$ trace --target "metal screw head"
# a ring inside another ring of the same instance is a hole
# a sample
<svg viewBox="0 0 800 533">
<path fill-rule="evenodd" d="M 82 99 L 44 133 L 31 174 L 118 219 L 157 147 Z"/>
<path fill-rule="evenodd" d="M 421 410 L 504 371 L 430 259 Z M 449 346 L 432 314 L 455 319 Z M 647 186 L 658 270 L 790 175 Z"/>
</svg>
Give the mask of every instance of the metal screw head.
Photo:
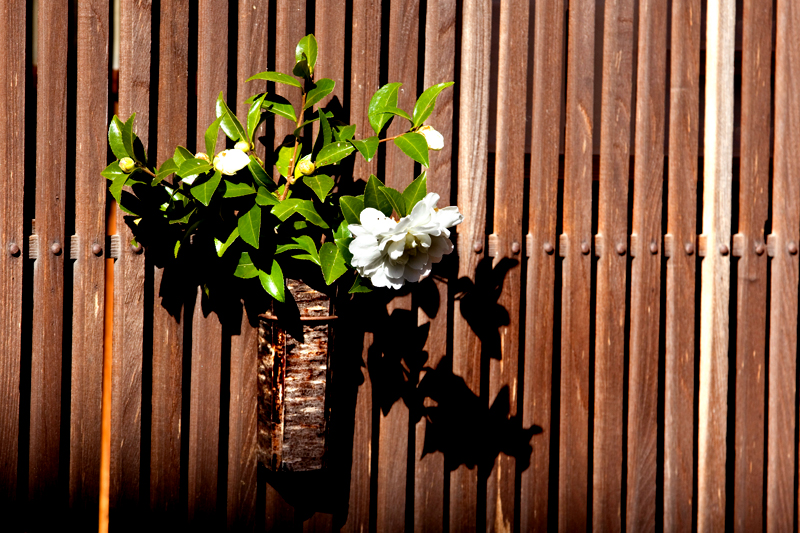
<svg viewBox="0 0 800 533">
<path fill-rule="evenodd" d="M 51 246 L 50 248 L 51 252 L 55 255 L 59 255 L 61 253 L 62 249 L 61 244 L 58 242 L 54 242 Z"/>
<path fill-rule="evenodd" d="M 762 242 L 755 245 L 755 251 L 756 255 L 760 256 L 764 254 L 765 248 Z"/>
<path fill-rule="evenodd" d="M 616 249 L 617 254 L 621 256 L 625 254 L 627 250 L 625 244 L 621 243 L 617 244 Z"/>
<path fill-rule="evenodd" d="M 133 253 L 138 254 L 140 254 L 141 253 L 143 249 L 141 244 L 137 243 L 137 246 L 131 245 L 131 249 Z"/>
<path fill-rule="evenodd" d="M 656 254 L 658 253 L 658 244 L 655 242 L 651 242 L 649 248 L 650 252 L 655 255 Z"/>
<path fill-rule="evenodd" d="M 517 254 L 520 252 L 521 248 L 520 243 L 515 241 L 514 241 L 511 246 L 511 250 L 513 254 Z"/>
<path fill-rule="evenodd" d="M 730 250 L 729 249 L 728 245 L 723 243 L 719 245 L 719 251 L 722 256 L 726 256 L 728 255 Z"/>
<path fill-rule="evenodd" d="M 473 251 L 476 253 L 481 253 L 483 249 L 483 244 L 479 242 L 476 242 L 473 246 Z"/>
<path fill-rule="evenodd" d="M 543 250 L 548 254 L 552 254 L 554 252 L 554 248 L 553 244 L 549 242 L 545 242 L 543 246 Z"/>
<path fill-rule="evenodd" d="M 788 252 L 792 255 L 796 255 L 798 252 L 798 247 L 796 243 L 792 241 L 788 245 Z"/>
<path fill-rule="evenodd" d="M 588 255 L 591 251 L 589 243 L 585 241 L 581 243 L 581 253 L 584 255 Z"/>
<path fill-rule="evenodd" d="M 20 247 L 15 243 L 11 243 L 8 248 L 9 253 L 13 256 L 15 257 L 19 255 L 20 253 Z"/>
<path fill-rule="evenodd" d="M 102 248 L 100 244 L 98 243 L 94 243 L 91 249 L 92 253 L 96 256 L 100 256 L 102 252 Z"/>
<path fill-rule="evenodd" d="M 686 243 L 684 248 L 687 255 L 693 255 L 695 249 L 694 244 L 690 242 L 691 243 Z"/>
</svg>

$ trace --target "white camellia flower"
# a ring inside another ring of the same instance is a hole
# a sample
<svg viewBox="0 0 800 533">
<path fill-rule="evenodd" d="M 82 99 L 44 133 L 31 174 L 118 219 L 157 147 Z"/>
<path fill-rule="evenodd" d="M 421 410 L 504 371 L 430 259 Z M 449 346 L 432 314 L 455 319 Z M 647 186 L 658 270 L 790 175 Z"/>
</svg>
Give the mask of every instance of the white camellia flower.
<svg viewBox="0 0 800 533">
<path fill-rule="evenodd" d="M 233 175 L 246 166 L 247 166 L 250 160 L 248 155 L 241 150 L 235 148 L 225 150 L 217 154 L 214 158 L 213 165 L 214 169 L 219 171 L 223 174 L 228 175 Z"/>
<path fill-rule="evenodd" d="M 442 135 L 436 130 L 432 127 L 428 125 L 424 125 L 417 130 L 426 140 L 429 149 L 434 150 L 441 150 L 444 146 L 444 139 Z"/>
<path fill-rule="evenodd" d="M 440 196 L 435 193 L 429 193 L 414 206 L 410 214 L 397 221 L 387 217 L 374 208 L 365 208 L 360 215 L 361 224 L 350 224 L 349 229 L 354 238 L 349 247 L 353 257 L 352 263 L 361 276 L 370 278 L 374 286 L 398 289 L 407 281 L 416 282 L 429 275 L 433 264 L 438 262 L 454 248 L 447 228 L 462 223 L 463 217 L 456 206 L 435 209 Z"/>
</svg>

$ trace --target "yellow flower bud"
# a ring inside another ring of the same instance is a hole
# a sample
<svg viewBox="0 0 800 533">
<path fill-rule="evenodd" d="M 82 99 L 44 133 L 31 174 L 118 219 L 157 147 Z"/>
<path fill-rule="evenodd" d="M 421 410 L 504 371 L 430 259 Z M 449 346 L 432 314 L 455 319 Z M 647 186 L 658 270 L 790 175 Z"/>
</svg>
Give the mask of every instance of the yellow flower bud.
<svg viewBox="0 0 800 533">
<path fill-rule="evenodd" d="M 123 157 L 119 162 L 119 167 L 124 173 L 128 174 L 132 172 L 136 165 L 133 159 L 129 157 Z"/>
<path fill-rule="evenodd" d="M 240 141 L 235 144 L 234 148 L 241 151 L 246 153 L 247 152 L 251 150 L 251 146 L 249 142 L 245 141 Z"/>
<path fill-rule="evenodd" d="M 313 174 L 315 170 L 315 165 L 312 161 L 308 160 L 300 160 L 297 165 L 297 169 L 299 173 L 307 176 Z"/>
<path fill-rule="evenodd" d="M 206 153 L 202 152 L 199 152 L 195 154 L 195 158 L 204 160 L 210 163 L 211 163 L 210 157 Z"/>
</svg>

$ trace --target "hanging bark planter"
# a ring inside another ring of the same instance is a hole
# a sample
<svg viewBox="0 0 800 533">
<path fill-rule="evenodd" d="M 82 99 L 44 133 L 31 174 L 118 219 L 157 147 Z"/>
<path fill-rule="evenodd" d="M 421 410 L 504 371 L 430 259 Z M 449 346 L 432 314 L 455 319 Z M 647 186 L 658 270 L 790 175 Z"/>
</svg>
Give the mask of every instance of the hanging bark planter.
<svg viewBox="0 0 800 533">
<path fill-rule="evenodd" d="M 275 471 L 306 471 L 326 468 L 327 443 L 330 406 L 327 400 L 334 325 L 337 317 L 331 315 L 331 304 L 328 296 L 297 280 L 287 280 L 287 288 L 294 298 L 298 308 L 284 306 L 260 316 L 258 347 L 258 444 L 259 460 L 269 469 Z"/>
</svg>

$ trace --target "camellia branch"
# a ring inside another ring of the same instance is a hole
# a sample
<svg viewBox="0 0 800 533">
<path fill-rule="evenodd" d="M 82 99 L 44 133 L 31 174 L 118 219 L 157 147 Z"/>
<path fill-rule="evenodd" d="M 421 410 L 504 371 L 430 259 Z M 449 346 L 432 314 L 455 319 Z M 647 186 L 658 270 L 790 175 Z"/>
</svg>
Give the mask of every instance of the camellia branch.
<svg viewBox="0 0 800 533">
<path fill-rule="evenodd" d="M 291 177 L 293 176 L 294 170 L 299 144 L 299 140 L 297 136 L 295 136 L 295 142 L 292 157 L 288 166 L 287 179 L 283 192 L 278 199 L 282 202 L 287 197 L 292 181 Z M 303 90 L 302 94 L 301 111 L 298 116 L 295 128 L 296 129 L 301 127 L 303 115 L 303 108 L 305 107 L 306 99 L 306 92 Z"/>
</svg>

